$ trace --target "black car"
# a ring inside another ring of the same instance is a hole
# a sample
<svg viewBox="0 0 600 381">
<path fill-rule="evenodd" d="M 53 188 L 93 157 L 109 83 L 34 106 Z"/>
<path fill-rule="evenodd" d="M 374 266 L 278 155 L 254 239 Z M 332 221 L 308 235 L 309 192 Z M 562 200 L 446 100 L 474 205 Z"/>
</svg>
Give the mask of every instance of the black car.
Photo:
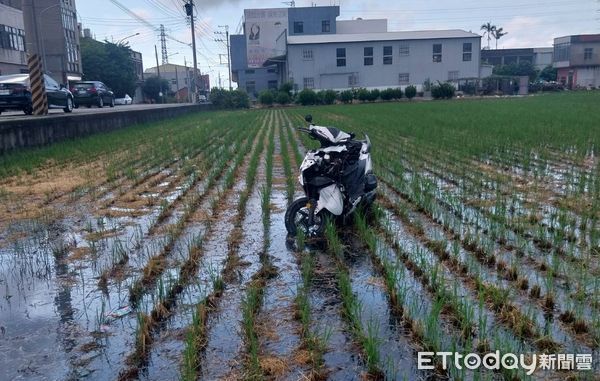
<svg viewBox="0 0 600 381">
<path fill-rule="evenodd" d="M 10 75 L 0 76 L 0 112 L 11 110 L 19 110 L 28 115 L 32 114 L 33 110 L 29 74 L 16 74 Z M 48 108 L 61 108 L 67 113 L 72 112 L 74 105 L 73 96 L 70 91 L 58 83 L 48 75 L 44 74 L 45 89 L 48 103 Z"/>
<path fill-rule="evenodd" d="M 90 107 L 94 105 L 101 108 L 107 105 L 114 108 L 115 102 L 115 94 L 105 84 L 99 81 L 81 81 L 79 82 L 75 82 L 71 84 L 71 91 L 74 96 L 76 108 L 83 105 Z"/>
</svg>

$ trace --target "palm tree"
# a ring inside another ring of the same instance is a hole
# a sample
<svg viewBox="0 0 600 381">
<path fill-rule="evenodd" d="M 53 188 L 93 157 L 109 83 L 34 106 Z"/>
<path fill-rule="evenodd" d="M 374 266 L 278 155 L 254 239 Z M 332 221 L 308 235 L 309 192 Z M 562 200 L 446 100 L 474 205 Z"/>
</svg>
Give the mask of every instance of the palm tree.
<svg viewBox="0 0 600 381">
<path fill-rule="evenodd" d="M 494 37 L 496 41 L 496 49 L 498 49 L 498 40 L 508 33 L 509 32 L 503 32 L 503 28 L 501 27 L 499 28 L 495 28 L 495 30 L 493 32 Z"/>
<path fill-rule="evenodd" d="M 488 46 L 487 47 L 488 51 L 490 48 L 490 41 L 492 36 L 493 36 L 496 29 L 496 27 L 489 22 L 486 22 L 488 23 L 482 25 L 480 30 L 484 30 L 484 37 L 487 33 Z"/>
</svg>

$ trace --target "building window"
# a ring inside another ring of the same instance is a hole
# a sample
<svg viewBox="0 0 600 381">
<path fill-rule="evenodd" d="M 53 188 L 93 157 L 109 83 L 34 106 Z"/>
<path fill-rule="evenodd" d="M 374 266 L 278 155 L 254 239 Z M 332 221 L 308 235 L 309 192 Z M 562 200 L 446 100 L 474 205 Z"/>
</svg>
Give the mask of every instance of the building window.
<svg viewBox="0 0 600 381">
<path fill-rule="evenodd" d="M 269 80 L 268 83 L 268 89 L 272 89 L 277 90 L 278 88 L 278 81 L 276 80 Z"/>
<path fill-rule="evenodd" d="M 448 81 L 457 81 L 459 77 L 459 71 L 449 71 L 448 74 Z"/>
<path fill-rule="evenodd" d="M 251 69 L 247 69 L 246 71 L 245 69 L 245 74 L 254 74 L 255 72 L 255 70 Z"/>
<path fill-rule="evenodd" d="M 400 73 L 399 76 L 399 84 L 409 84 L 409 73 Z"/>
<path fill-rule="evenodd" d="M 592 58 L 593 52 L 593 48 L 584 48 L 584 60 L 591 60 Z"/>
<path fill-rule="evenodd" d="M 364 65 L 367 66 L 373 65 L 373 47 L 365 47 L 364 50 Z"/>
<path fill-rule="evenodd" d="M 352 75 L 348 76 L 348 86 L 350 87 L 354 87 L 358 85 L 358 75 L 356 74 L 350 74 Z"/>
<path fill-rule="evenodd" d="M 11 27 L 10 26 L 0 25 L 0 47 L 9 50 L 25 51 L 24 38 L 24 31 L 20 29 Z"/>
<path fill-rule="evenodd" d="M 392 57 L 392 53 L 393 51 L 392 46 L 384 46 L 383 49 L 383 64 L 386 65 L 391 65 L 393 61 Z"/>
<path fill-rule="evenodd" d="M 275 73 L 278 71 L 274 68 L 271 68 L 266 71 L 269 73 Z"/>
<path fill-rule="evenodd" d="M 330 20 L 323 20 L 322 23 L 322 32 L 325 33 L 329 33 L 330 31 Z"/>
<path fill-rule="evenodd" d="M 472 43 L 463 43 L 463 61 L 471 61 L 472 59 Z"/>
<path fill-rule="evenodd" d="M 554 61 L 569 61 L 570 57 L 570 43 L 563 43 L 561 44 L 556 44 L 554 47 Z"/>
<path fill-rule="evenodd" d="M 314 87 L 314 78 L 312 77 L 304 77 L 303 80 L 303 85 L 304 89 L 313 89 Z"/>
<path fill-rule="evenodd" d="M 304 60 L 313 60 L 313 50 L 311 49 L 303 49 L 302 52 L 302 56 Z"/>
<path fill-rule="evenodd" d="M 433 62 L 442 62 L 442 44 L 433 44 Z"/>
<path fill-rule="evenodd" d="M 293 25 L 294 27 L 294 33 L 298 34 L 302 34 L 303 32 L 303 22 L 301 21 L 295 21 Z"/>
<path fill-rule="evenodd" d="M 246 84 L 246 90 L 247 94 L 254 94 L 256 90 L 255 83 L 255 81 L 247 81 Z"/>
<path fill-rule="evenodd" d="M 410 52 L 408 43 L 401 43 L 399 47 L 399 55 L 402 56 L 409 56 Z"/>
<path fill-rule="evenodd" d="M 345 67 L 346 65 L 346 49 L 344 48 L 338 48 L 336 49 L 337 65 L 339 67 Z"/>
</svg>

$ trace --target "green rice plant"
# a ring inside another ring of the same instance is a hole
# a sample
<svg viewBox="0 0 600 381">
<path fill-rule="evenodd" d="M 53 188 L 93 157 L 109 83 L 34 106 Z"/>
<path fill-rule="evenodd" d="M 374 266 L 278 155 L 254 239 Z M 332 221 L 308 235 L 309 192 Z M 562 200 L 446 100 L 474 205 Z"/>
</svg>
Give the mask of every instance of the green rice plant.
<svg viewBox="0 0 600 381">
<path fill-rule="evenodd" d="M 242 302 L 242 327 L 245 335 L 248 358 L 247 362 L 248 374 L 248 379 L 257 380 L 263 379 L 264 375 L 258 358 L 259 352 L 259 343 L 257 334 L 255 328 L 255 316 L 261 303 L 262 293 L 262 285 L 258 283 L 253 283 L 248 288 Z"/>
</svg>

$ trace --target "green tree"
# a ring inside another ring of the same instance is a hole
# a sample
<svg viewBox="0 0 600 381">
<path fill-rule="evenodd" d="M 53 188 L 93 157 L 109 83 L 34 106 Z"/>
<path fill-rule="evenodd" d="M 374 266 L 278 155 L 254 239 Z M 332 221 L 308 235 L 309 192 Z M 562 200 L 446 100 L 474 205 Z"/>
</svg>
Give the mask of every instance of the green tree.
<svg viewBox="0 0 600 381">
<path fill-rule="evenodd" d="M 339 100 L 345 104 L 351 104 L 354 98 L 354 93 L 350 90 L 343 90 L 339 95 Z"/>
<path fill-rule="evenodd" d="M 528 76 L 531 82 L 537 78 L 538 72 L 534 65 L 530 62 L 526 61 L 522 61 L 518 64 L 500 65 L 493 68 L 493 75 L 514 76 Z"/>
<path fill-rule="evenodd" d="M 307 105 L 314 105 L 317 101 L 317 94 L 311 89 L 304 89 L 298 93 L 297 98 L 297 102 L 304 106 Z"/>
<path fill-rule="evenodd" d="M 258 99 L 261 104 L 265 105 L 270 106 L 273 104 L 274 100 L 274 96 L 272 91 L 270 90 L 264 90 L 260 92 Z"/>
<path fill-rule="evenodd" d="M 293 89 L 293 82 L 286 82 L 281 85 L 279 90 L 280 92 L 284 92 L 288 94 L 290 96 Z"/>
<path fill-rule="evenodd" d="M 494 31 L 493 32 L 493 37 L 495 38 L 496 48 L 497 50 L 498 48 L 498 40 L 507 34 L 508 34 L 508 32 L 504 32 L 502 27 L 495 27 Z"/>
<path fill-rule="evenodd" d="M 540 72 L 539 77 L 540 80 L 549 81 L 556 81 L 557 77 L 557 69 L 552 66 L 553 65 L 548 65 Z"/>
<path fill-rule="evenodd" d="M 131 49 L 126 45 L 97 41 L 91 38 L 81 38 L 80 41 L 83 80 L 94 80 L 101 81 L 113 90 L 116 97 L 124 97 L 126 94 L 133 95 L 135 91 L 137 79 L 133 62 L 131 59 Z"/>
<path fill-rule="evenodd" d="M 289 103 L 290 103 L 291 99 L 290 95 L 287 92 L 281 91 L 277 94 L 276 101 L 277 103 L 281 105 L 285 105 Z"/>
<path fill-rule="evenodd" d="M 334 103 L 337 97 L 337 95 L 336 91 L 332 90 L 326 90 L 322 92 L 322 102 L 327 105 L 330 105 Z"/>
<path fill-rule="evenodd" d="M 490 43 L 491 39 L 494 35 L 494 33 L 496 29 L 496 27 L 489 22 L 488 22 L 484 24 L 483 24 L 480 29 L 484 31 L 484 36 L 488 35 L 487 36 L 488 45 L 487 43 L 487 49 L 490 49 Z"/>
<path fill-rule="evenodd" d="M 160 92 L 163 92 L 163 96 L 166 96 L 165 89 L 168 89 L 170 83 L 165 79 L 160 79 L 156 76 L 152 76 L 146 78 L 142 86 L 142 90 L 147 97 L 157 102 L 161 102 L 162 100 L 159 95 Z"/>
<path fill-rule="evenodd" d="M 415 97 L 417 93 L 417 90 L 415 86 L 411 85 L 410 85 L 406 87 L 404 93 L 405 95 L 409 100 Z"/>
<path fill-rule="evenodd" d="M 236 108 L 249 108 L 250 104 L 250 100 L 248 94 L 244 91 L 239 89 L 235 89 L 237 90 L 229 91 L 231 98 L 231 107 Z"/>
</svg>

